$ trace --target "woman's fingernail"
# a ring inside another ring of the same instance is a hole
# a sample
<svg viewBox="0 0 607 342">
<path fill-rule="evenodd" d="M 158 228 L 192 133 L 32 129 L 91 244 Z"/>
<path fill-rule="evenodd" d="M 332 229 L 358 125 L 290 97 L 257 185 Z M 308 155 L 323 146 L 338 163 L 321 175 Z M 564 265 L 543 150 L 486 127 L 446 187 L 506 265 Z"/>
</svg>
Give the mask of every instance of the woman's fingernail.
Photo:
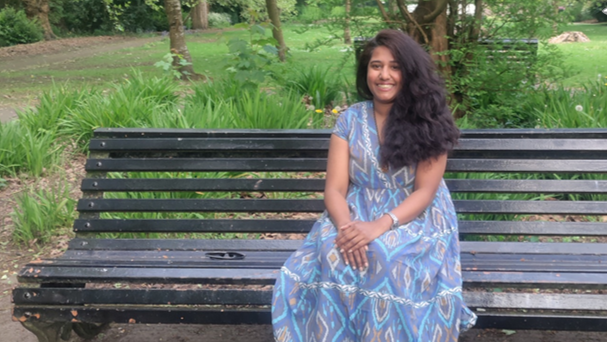
<svg viewBox="0 0 607 342">
<path fill-rule="evenodd" d="M 349 249 L 348 253 L 352 253 L 354 251 L 350 250 Z"/>
<path fill-rule="evenodd" d="M 345 252 L 344 249 L 340 249 L 340 253 L 344 254 L 343 253 Z"/>
</svg>

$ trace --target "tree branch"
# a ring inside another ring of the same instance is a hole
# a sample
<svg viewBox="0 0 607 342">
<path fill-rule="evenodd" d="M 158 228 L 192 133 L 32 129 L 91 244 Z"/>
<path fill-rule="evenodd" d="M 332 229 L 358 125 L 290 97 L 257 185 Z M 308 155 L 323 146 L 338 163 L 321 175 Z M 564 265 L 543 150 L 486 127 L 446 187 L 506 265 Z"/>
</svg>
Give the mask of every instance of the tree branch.
<svg viewBox="0 0 607 342">
<path fill-rule="evenodd" d="M 384 19 L 385 22 L 388 23 L 391 21 L 382 3 L 381 4 L 381 0 L 376 0 L 376 2 Z"/>
<path fill-rule="evenodd" d="M 425 44 L 429 44 L 429 40 L 426 34 L 419 24 L 408 10 L 406 6 L 403 1 L 404 0 L 397 0 L 397 3 L 400 10 L 401 14 L 405 20 L 407 20 L 410 22 L 418 29 L 422 36 L 424 40 Z"/>
<path fill-rule="evenodd" d="M 445 10 L 448 3 L 448 0 L 438 0 L 440 1 L 437 5 L 433 12 L 427 15 L 422 17 L 422 24 L 428 23 L 433 21 Z"/>
</svg>

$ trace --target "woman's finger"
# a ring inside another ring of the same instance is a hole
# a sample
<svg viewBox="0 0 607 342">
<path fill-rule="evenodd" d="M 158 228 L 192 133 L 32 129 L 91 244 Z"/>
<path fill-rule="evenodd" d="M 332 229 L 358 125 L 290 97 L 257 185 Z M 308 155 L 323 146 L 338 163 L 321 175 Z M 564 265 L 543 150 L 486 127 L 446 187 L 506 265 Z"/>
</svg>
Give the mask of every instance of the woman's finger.
<svg viewBox="0 0 607 342">
<path fill-rule="evenodd" d="M 360 254 L 360 252 L 361 251 L 357 250 L 351 253 L 350 254 L 354 260 L 354 261 L 356 265 L 356 269 L 360 270 L 361 272 L 364 268 L 364 263 Z"/>
</svg>

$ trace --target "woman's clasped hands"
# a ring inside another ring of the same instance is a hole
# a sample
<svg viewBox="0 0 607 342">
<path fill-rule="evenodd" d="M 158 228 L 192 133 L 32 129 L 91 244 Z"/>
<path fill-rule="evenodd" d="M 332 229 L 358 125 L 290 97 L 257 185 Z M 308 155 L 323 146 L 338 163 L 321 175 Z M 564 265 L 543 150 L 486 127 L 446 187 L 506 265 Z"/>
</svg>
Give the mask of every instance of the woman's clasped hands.
<svg viewBox="0 0 607 342">
<path fill-rule="evenodd" d="M 367 256 L 368 246 L 371 242 L 388 230 L 378 221 L 367 222 L 357 221 L 353 221 L 339 227 L 337 236 L 335 243 L 345 261 L 346 265 L 350 265 L 353 269 L 362 271 L 368 267 L 368 260 Z"/>
</svg>

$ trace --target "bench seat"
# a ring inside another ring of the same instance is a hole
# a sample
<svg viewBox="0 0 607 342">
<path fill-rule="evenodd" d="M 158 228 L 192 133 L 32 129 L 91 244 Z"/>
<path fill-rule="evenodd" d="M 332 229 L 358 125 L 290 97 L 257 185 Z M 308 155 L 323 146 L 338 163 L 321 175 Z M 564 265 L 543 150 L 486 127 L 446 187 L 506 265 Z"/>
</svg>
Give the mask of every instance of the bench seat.
<svg viewBox="0 0 607 342">
<path fill-rule="evenodd" d="M 56 337 L 72 328 L 81 336 L 92 337 L 104 323 L 270 324 L 272 286 L 282 264 L 299 245 L 324 207 L 322 195 L 330 131 L 308 130 L 288 131 L 236 130 L 226 131 L 139 129 L 98 129 L 90 143 L 90 155 L 86 163 L 87 176 L 82 183 L 83 196 L 76 205 L 81 216 L 74 222 L 75 237 L 61 257 L 30 262 L 18 274 L 20 286 L 13 291 L 14 317 L 35 333 Z M 450 157 L 445 177 L 460 219 L 461 259 L 466 303 L 479 315 L 478 328 L 607 331 L 607 222 L 607 130 L 464 130 L 460 144 Z"/>
</svg>

